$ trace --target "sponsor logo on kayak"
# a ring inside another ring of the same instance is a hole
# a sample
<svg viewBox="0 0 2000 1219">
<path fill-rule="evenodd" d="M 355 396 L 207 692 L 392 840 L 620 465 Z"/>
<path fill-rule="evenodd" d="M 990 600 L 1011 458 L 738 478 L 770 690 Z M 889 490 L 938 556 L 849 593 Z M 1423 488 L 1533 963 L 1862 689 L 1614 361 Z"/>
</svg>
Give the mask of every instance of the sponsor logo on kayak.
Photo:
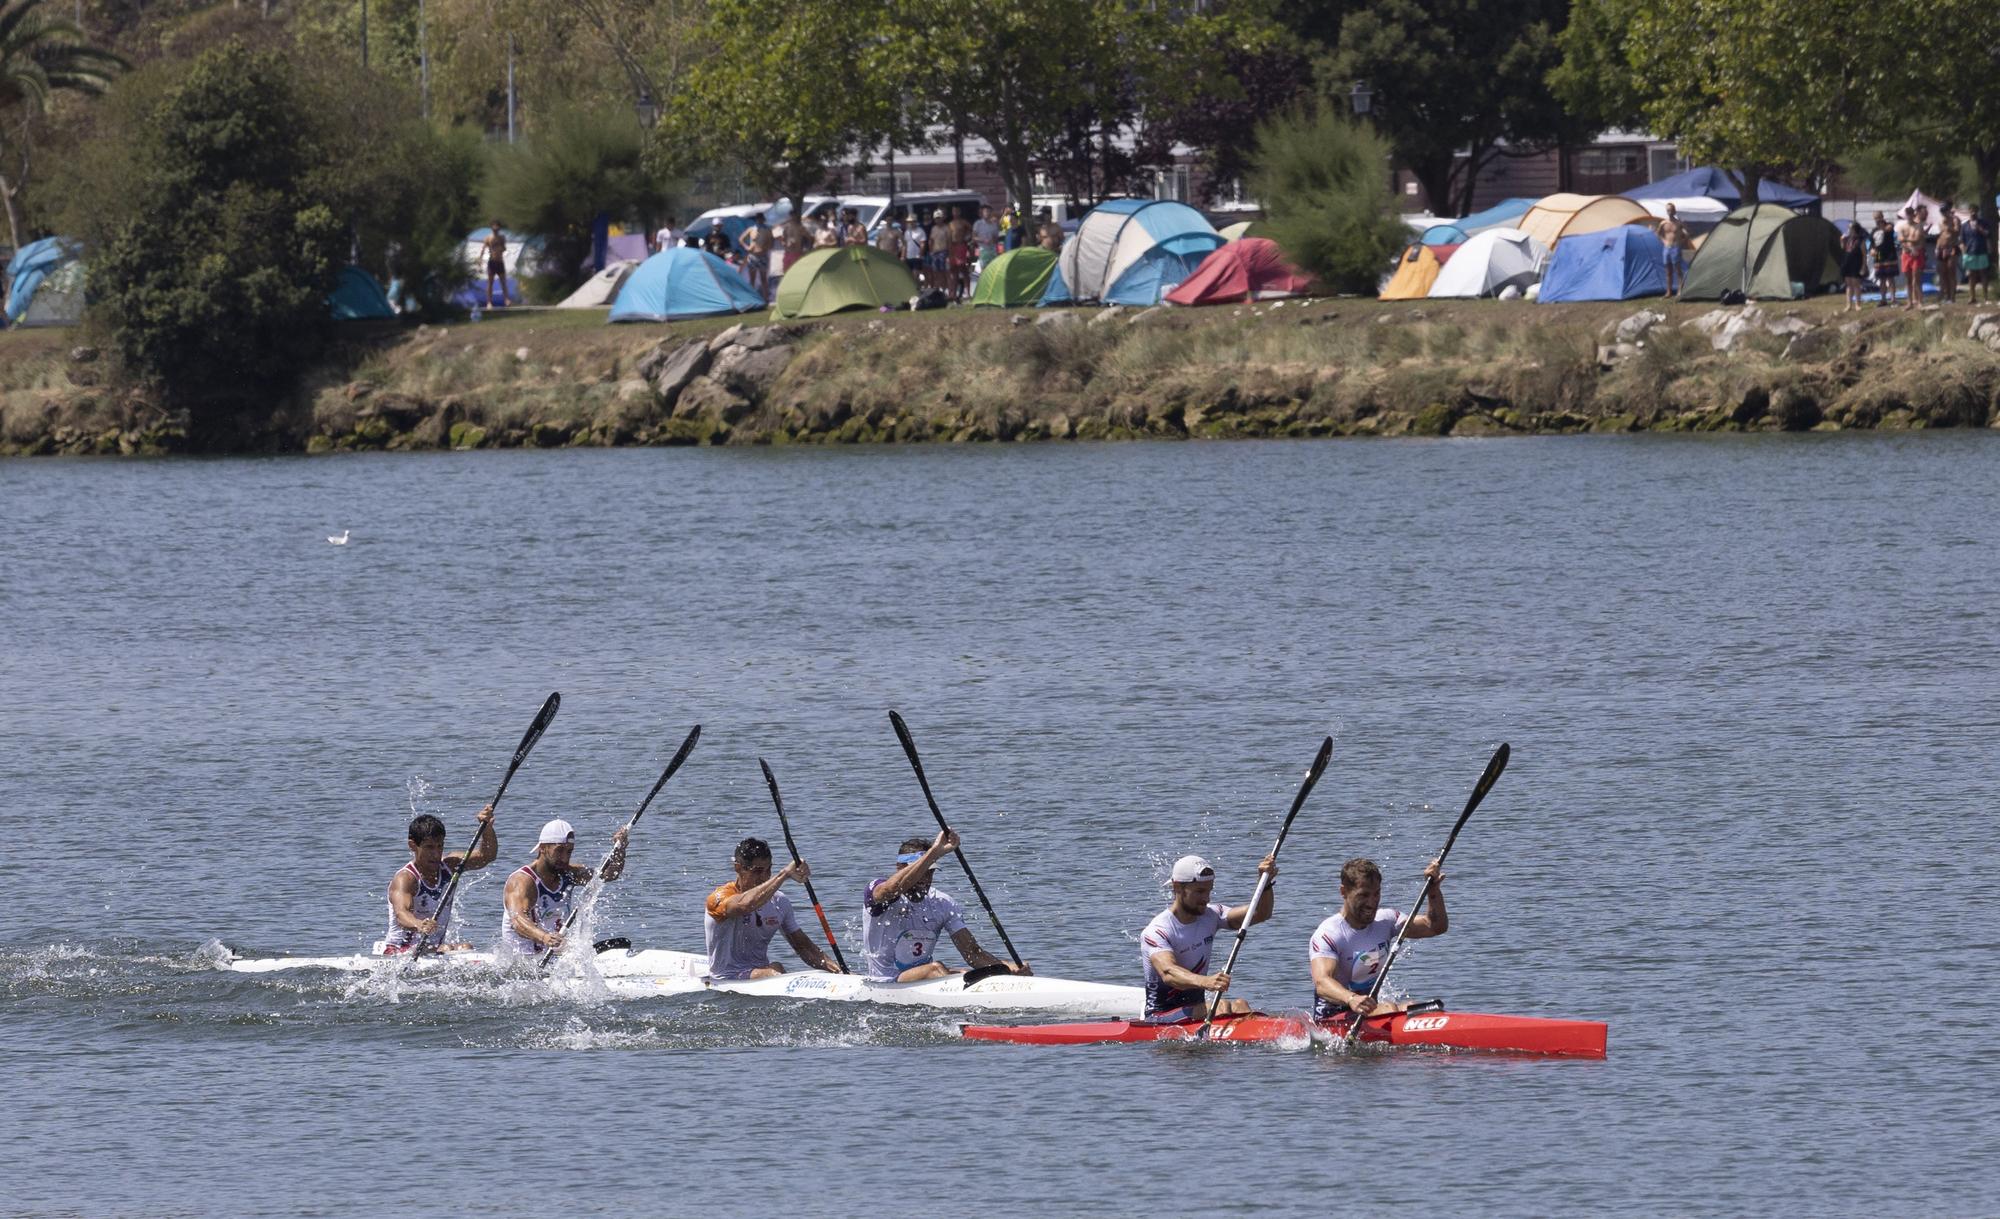
<svg viewBox="0 0 2000 1219">
<path fill-rule="evenodd" d="M 1404 1032 L 1424 1032 L 1440 1030 L 1446 1027 L 1449 1021 L 1449 1016 L 1420 1016 L 1406 1018 L 1403 1027 Z"/>
</svg>

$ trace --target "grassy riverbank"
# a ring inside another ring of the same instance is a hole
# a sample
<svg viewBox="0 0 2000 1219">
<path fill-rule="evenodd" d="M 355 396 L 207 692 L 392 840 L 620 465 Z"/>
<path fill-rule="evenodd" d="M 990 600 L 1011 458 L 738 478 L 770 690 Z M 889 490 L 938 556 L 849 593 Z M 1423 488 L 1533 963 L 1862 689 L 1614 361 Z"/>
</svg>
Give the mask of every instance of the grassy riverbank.
<svg viewBox="0 0 2000 1219">
<path fill-rule="evenodd" d="M 761 319 L 715 319 L 664 326 L 606 326 L 599 311 L 521 311 L 438 327 L 389 323 L 344 329 L 340 351 L 265 418 L 212 421 L 203 430 L 127 385 L 87 331 L 0 332 L 0 452 L 145 453 L 182 450 L 289 451 L 572 445 L 959 441 L 1152 437 L 1479 435 L 1532 432 L 1980 427 L 2000 421 L 2000 352 L 1968 335 L 1976 309 L 1842 311 L 1837 298 L 1744 311 L 1650 301 L 1554 306 L 1488 301 L 1388 303 L 1345 299 L 1194 310 L 864 313 L 773 329 Z M 1622 341 L 1613 331 L 1644 308 L 1664 316 Z M 1737 319 L 1720 350 L 1707 325 Z"/>
</svg>

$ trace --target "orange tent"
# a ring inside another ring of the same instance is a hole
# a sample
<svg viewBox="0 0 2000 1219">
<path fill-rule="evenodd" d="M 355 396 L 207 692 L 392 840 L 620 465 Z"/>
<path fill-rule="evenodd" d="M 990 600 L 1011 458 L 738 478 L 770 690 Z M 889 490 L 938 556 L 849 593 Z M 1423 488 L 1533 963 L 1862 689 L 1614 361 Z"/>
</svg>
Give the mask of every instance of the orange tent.
<svg viewBox="0 0 2000 1219">
<path fill-rule="evenodd" d="M 1313 280 L 1290 264 L 1274 241 L 1258 237 L 1241 237 L 1211 252 L 1190 277 L 1167 294 L 1165 299 L 1180 305 L 1218 304 L 1300 295 L 1310 290 Z"/>
<path fill-rule="evenodd" d="M 1397 269 L 1379 293 L 1379 300 L 1405 300 L 1426 298 L 1443 265 L 1458 248 L 1457 244 L 1431 246 L 1420 243 L 1409 245 L 1399 259 Z"/>
</svg>

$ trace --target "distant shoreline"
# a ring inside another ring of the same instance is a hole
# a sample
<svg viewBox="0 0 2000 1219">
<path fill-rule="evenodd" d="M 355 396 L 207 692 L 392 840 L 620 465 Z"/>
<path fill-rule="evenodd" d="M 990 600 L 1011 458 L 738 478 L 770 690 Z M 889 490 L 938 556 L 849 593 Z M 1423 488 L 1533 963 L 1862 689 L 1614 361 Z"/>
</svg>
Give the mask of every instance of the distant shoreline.
<svg viewBox="0 0 2000 1219">
<path fill-rule="evenodd" d="M 1649 301 L 1542 306 L 1522 302 L 1319 300 L 1189 309 L 855 314 L 775 327 L 759 316 L 654 326 L 607 326 L 600 311 L 526 311 L 443 325 L 365 324 L 343 332 L 338 354 L 267 414 L 194 423 L 124 385 L 86 330 L 0 331 L 0 455 L 327 452 L 586 446 L 1008 442 L 1073 439 L 1460 436 L 1594 432 L 1847 430 L 1993 426 L 2000 421 L 2000 307 L 1842 312 L 1837 298 L 1764 304 L 1755 312 Z M 1649 325 L 1618 325 L 1649 309 L 1665 316 Z M 1968 333 L 1980 314 L 1993 317 L 1977 339 Z M 1707 331 L 1726 321 L 1722 351 Z"/>
</svg>

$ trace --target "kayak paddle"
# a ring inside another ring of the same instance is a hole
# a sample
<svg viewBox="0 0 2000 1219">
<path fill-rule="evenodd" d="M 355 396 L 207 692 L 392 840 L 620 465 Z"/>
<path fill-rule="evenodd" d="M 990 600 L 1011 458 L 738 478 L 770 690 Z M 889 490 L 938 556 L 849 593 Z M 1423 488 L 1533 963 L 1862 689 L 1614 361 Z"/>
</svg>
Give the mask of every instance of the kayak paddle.
<svg viewBox="0 0 2000 1219">
<path fill-rule="evenodd" d="M 942 830 L 949 831 L 950 828 L 933 795 L 917 750 L 906 724 L 896 711 L 890 710 L 889 718 L 919 782 L 929 807 Z M 959 848 L 954 847 L 953 852 L 992 922 L 1003 944 L 1010 954 L 1017 969 L 1023 967 L 1022 958 L 1011 942 L 965 857 Z M 993 974 L 990 968 L 984 972 L 974 971 L 966 976 L 968 986 Z"/>
<path fill-rule="evenodd" d="M 773 774 L 767 763 L 760 757 L 759 762 L 774 803 L 784 839 L 792 859 L 795 863 L 800 861 L 800 856 L 785 813 L 781 795 Z M 817 915 L 835 959 L 844 974 L 847 970 L 847 966 L 809 877 L 802 877 L 801 881 Z"/>
<path fill-rule="evenodd" d="M 514 776 L 556 715 L 560 705 L 560 695 L 557 691 L 549 696 L 515 750 L 510 764 L 496 794 L 490 803 L 497 815 L 497 806 Z M 441 912 L 448 910 L 458 884 L 465 871 L 462 857 L 461 866 L 453 871 L 436 909 Z M 420 957 L 433 948 L 428 937 L 420 937 L 409 955 L 412 958 Z M 468 849 L 467 856 L 476 848 L 479 831 L 475 831 L 472 848 Z"/>
<path fill-rule="evenodd" d="M 659 778 L 624 827 L 628 832 L 638 821 L 659 792 L 690 755 L 700 736 L 700 726 L 696 725 L 687 736 Z M 559 931 L 565 938 L 582 911 L 580 905 L 568 913 Z M 559 949 L 551 948 L 542 953 L 537 967 L 544 970 Z M 596 874 L 600 877 L 618 849 L 614 840 L 614 845 L 604 858 Z"/>
<path fill-rule="evenodd" d="M 1274 860 L 1280 851 L 1292 824 L 1329 762 L 1334 742 L 1329 734 L 1323 741 L 1285 818 L 1269 856 Z M 1245 940 L 1255 912 L 1269 883 L 1268 874 L 1260 872 L 1250 902 L 1222 972 L 1232 972 L 1238 954 Z M 1205 1039 L 1221 1000 L 1221 991 L 1211 997 L 1202 1025 L 1196 1034 L 1197 1039 Z"/>
<path fill-rule="evenodd" d="M 1503 742 L 1493 755 L 1471 794 L 1463 811 L 1451 831 L 1437 858 L 1441 871 L 1443 862 L 1470 817 L 1497 781 L 1507 764 L 1510 756 L 1510 746 Z M 1371 1002 L 1377 998 L 1394 963 L 1408 929 L 1431 894 L 1433 882 L 1427 875 L 1420 895 L 1392 939 L 1383 963 L 1368 991 L 1367 998 Z M 1358 1014 L 1352 1014 L 1343 1046 L 1350 1048 L 1358 1038 L 1364 1018 Z"/>
</svg>

